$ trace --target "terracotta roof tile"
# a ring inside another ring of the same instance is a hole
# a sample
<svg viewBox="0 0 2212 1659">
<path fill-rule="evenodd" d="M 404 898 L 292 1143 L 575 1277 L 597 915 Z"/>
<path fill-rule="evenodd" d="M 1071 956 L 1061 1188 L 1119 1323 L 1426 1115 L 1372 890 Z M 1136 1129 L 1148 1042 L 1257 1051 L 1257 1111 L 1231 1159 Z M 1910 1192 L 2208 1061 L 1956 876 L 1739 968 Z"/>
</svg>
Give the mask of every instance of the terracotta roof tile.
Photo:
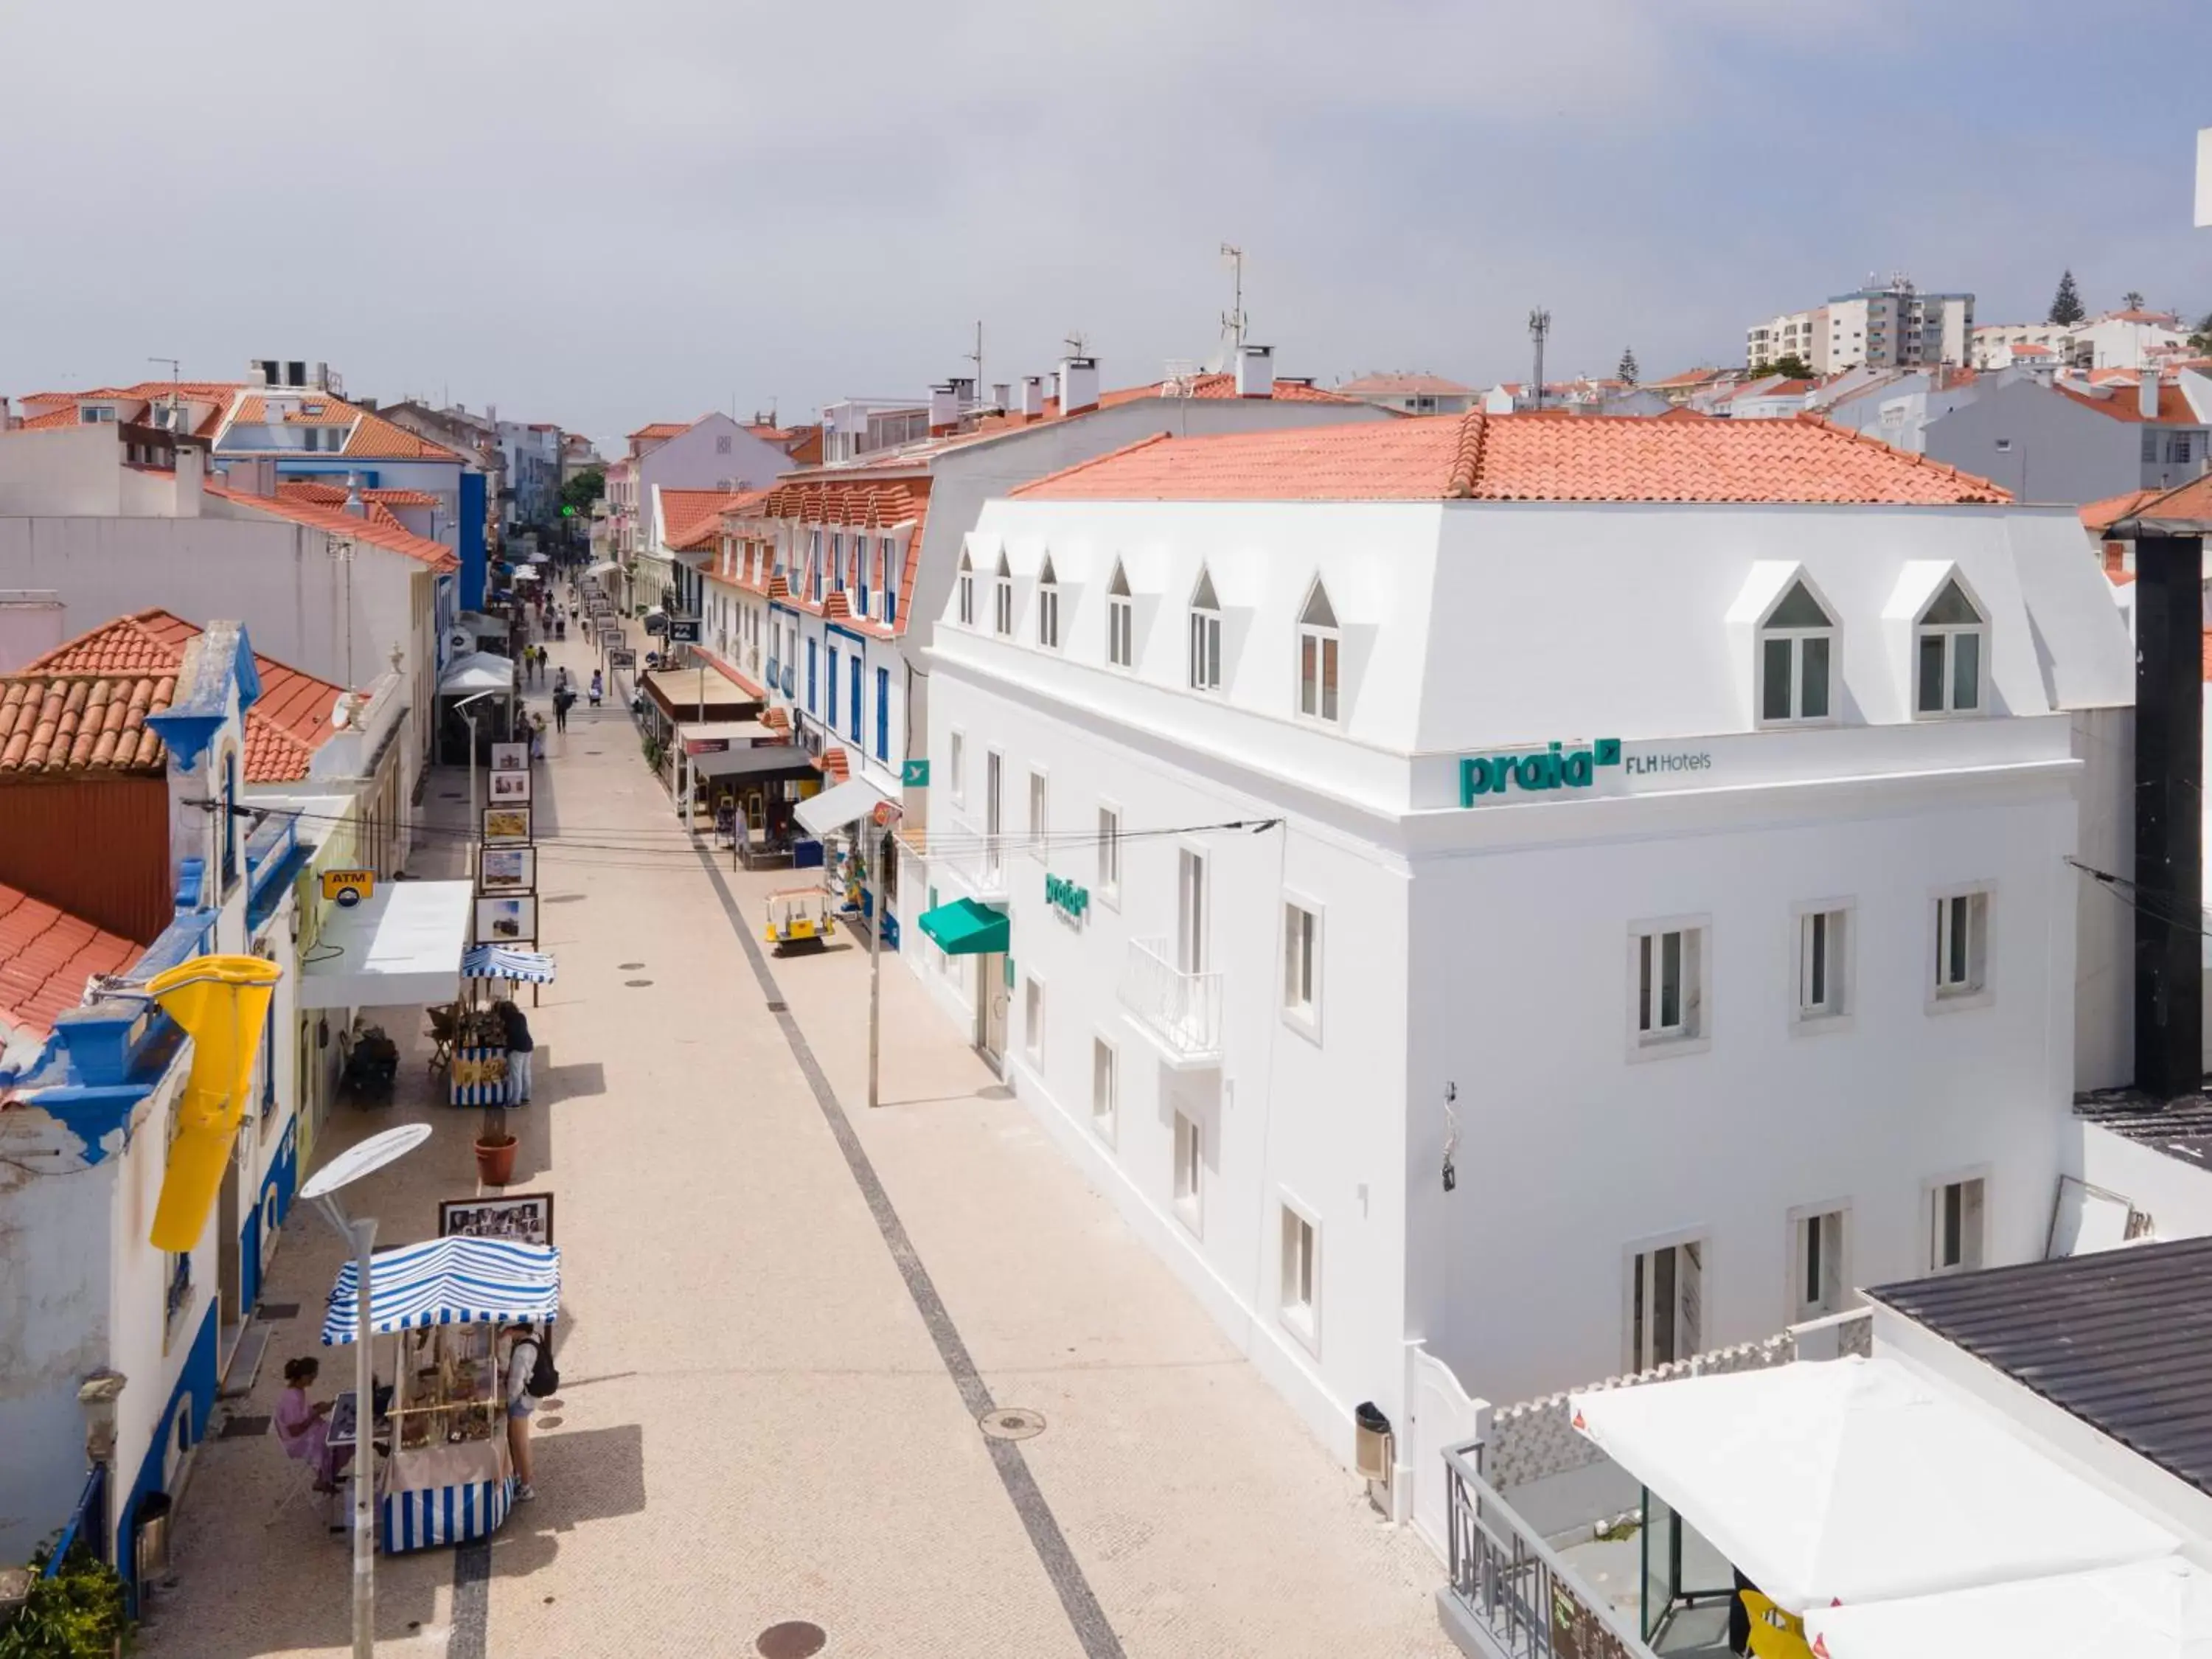
<svg viewBox="0 0 2212 1659">
<path fill-rule="evenodd" d="M 2131 380 L 2106 398 L 2094 398 L 2062 383 L 2054 388 L 2073 401 L 2116 420 L 2143 424 L 2136 384 Z M 2205 424 L 2200 421 L 2179 385 L 2160 384 L 2158 412 L 2152 423 L 2196 426 Z"/>
<path fill-rule="evenodd" d="M 315 480 L 281 478 L 276 488 L 280 498 L 302 500 L 319 506 L 343 507 L 349 494 L 345 486 Z M 428 492 L 404 489 L 369 488 L 360 490 L 364 501 L 380 502 L 391 507 L 437 507 L 440 499 Z"/>
<path fill-rule="evenodd" d="M 0 678 L 0 772 L 70 769 L 155 770 L 165 763 L 162 746 L 143 717 L 167 708 L 187 644 L 203 630 L 196 624 L 161 609 L 151 609 L 119 618 L 50 651 L 13 676 Z M 307 778 L 313 752 L 333 734 L 332 713 L 343 689 L 256 653 L 262 696 L 247 712 L 245 771 L 249 783 L 290 782 Z"/>
<path fill-rule="evenodd" d="M 626 435 L 631 440 L 658 443 L 672 439 L 689 430 L 692 422 L 653 422 Z"/>
<path fill-rule="evenodd" d="M 2101 536 L 2123 521 L 2141 517 L 2154 520 L 2212 522 L 2212 475 L 2206 475 L 2168 489 L 2134 490 L 2083 505 L 2077 511 L 2086 530 Z"/>
<path fill-rule="evenodd" d="M 331 395 L 304 388 L 241 391 L 235 396 L 225 429 L 268 423 L 268 400 L 272 394 L 290 408 L 281 424 L 351 428 L 339 455 L 356 458 L 460 462 L 461 457 L 451 449 L 412 433 L 374 412 Z M 238 453 L 218 442 L 218 453 Z"/>
<path fill-rule="evenodd" d="M 1020 498 L 1125 500 L 1438 500 L 1944 504 L 2009 501 L 1997 486 L 1808 416 L 1775 421 L 1659 421 L 1636 417 L 1470 415 L 1288 431 L 1173 439 L 1163 434 L 1013 490 Z"/>
<path fill-rule="evenodd" d="M 674 489 L 664 488 L 659 492 L 665 545 L 674 550 L 696 550 L 714 546 L 720 539 L 722 514 L 744 507 L 766 496 L 768 490 L 738 491 Z"/>
<path fill-rule="evenodd" d="M 50 1034 L 56 1017 L 81 1003 L 87 981 L 92 975 L 118 974 L 141 958 L 143 946 L 35 899 L 16 888 L 0 883 L 0 1024 Z"/>
<path fill-rule="evenodd" d="M 1340 385 L 1335 390 L 1341 396 L 1384 395 L 1394 396 L 1473 396 L 1474 389 L 1426 372 L 1389 372 L 1370 374 Z"/>
<path fill-rule="evenodd" d="M 210 483 L 206 493 L 245 507 L 355 538 L 403 554 L 441 571 L 459 570 L 458 556 L 441 544 L 405 530 L 395 519 L 388 524 L 374 518 L 356 518 L 338 508 L 323 507 L 294 495 L 259 496 Z"/>
</svg>

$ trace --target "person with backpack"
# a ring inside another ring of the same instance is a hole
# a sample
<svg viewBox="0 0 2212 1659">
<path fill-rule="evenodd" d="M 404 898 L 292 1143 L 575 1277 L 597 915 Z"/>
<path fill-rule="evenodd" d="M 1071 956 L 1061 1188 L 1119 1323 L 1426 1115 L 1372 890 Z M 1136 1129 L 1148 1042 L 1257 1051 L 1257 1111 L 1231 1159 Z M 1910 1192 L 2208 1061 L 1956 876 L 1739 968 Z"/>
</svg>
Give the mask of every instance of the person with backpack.
<svg viewBox="0 0 2212 1659">
<path fill-rule="evenodd" d="M 507 1340 L 506 1401 L 508 1443 L 516 1480 L 515 1501 L 525 1502 L 534 1499 L 529 1420 L 538 1402 L 557 1394 L 561 1381 L 553 1363 L 550 1341 L 527 1322 L 505 1326 L 501 1335 Z"/>
</svg>

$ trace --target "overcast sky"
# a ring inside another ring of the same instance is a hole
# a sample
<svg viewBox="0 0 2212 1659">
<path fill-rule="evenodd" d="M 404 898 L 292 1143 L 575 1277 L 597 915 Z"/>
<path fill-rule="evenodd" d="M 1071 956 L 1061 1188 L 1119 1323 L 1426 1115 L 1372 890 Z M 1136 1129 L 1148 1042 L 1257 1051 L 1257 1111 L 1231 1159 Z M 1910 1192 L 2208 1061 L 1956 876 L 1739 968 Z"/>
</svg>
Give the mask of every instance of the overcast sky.
<svg viewBox="0 0 2212 1659">
<path fill-rule="evenodd" d="M 2206 0 L 1863 0 L 1840 7 L 1784 0 L 964 0 L 754 4 L 751 0 L 386 0 L 365 8 L 242 0 L 212 8 L 131 0 L 0 0 L 0 394 L 133 380 L 177 355 L 187 377 L 234 378 L 253 355 L 328 360 L 356 395 L 443 395 L 602 436 L 732 404 L 801 418 L 839 395 L 912 394 L 962 367 L 981 319 L 988 380 L 1044 371 L 1079 329 L 1114 386 L 1212 352 L 1230 291 L 1222 241 L 1243 246 L 1251 338 L 1277 346 L 1279 371 L 1332 381 L 1374 368 L 1427 368 L 1479 384 L 1526 374 L 1528 307 L 1550 307 L 1554 374 L 1607 373 L 1632 344 L 1647 377 L 1739 357 L 1747 324 L 1900 269 L 1928 288 L 1975 291 L 1981 321 L 2039 319 L 2069 264 L 2094 311 L 2131 288 L 2194 315 L 2212 309 L 2212 233 L 2191 229 L 2194 132 L 2212 110 L 2192 89 L 2212 52 Z"/>
</svg>

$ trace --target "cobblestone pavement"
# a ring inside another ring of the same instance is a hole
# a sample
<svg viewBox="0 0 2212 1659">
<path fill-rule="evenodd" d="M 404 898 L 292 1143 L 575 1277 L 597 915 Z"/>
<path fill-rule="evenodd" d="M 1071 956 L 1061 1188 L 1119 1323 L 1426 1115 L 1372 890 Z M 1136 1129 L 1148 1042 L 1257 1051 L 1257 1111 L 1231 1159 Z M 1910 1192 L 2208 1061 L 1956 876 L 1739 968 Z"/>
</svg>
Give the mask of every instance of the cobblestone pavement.
<svg viewBox="0 0 2212 1659">
<path fill-rule="evenodd" d="M 1358 1489 L 975 1057 L 899 962 L 884 962 L 884 1107 L 866 1109 L 866 949 L 765 963 L 774 997 L 736 927 L 757 928 L 763 894 L 792 878 L 730 873 L 683 835 L 624 711 L 578 707 L 539 783 L 541 933 L 562 973 L 532 1017 L 539 1048 L 515 1185 L 554 1192 L 564 1277 L 561 1396 L 539 1415 L 538 1490 L 489 1547 L 379 1559 L 379 1651 L 447 1656 L 744 1656 L 782 1620 L 820 1626 L 825 1656 L 1446 1656 L 1431 1600 L 1442 1572 L 1417 1538 L 1379 1522 Z M 157 1659 L 347 1652 L 348 1560 L 270 1437 L 205 1441 L 179 1516 L 177 1587 L 158 1601 L 143 1650 Z M 416 1010 L 386 1010 L 386 1024 L 409 1049 L 401 1100 L 390 1112 L 334 1108 L 320 1155 L 398 1121 L 427 1116 L 437 1133 L 417 1153 L 352 1189 L 392 1243 L 430 1235 L 438 1198 L 472 1194 L 475 1113 L 433 1106 Z M 284 1358 L 310 1351 L 340 1248 L 304 1210 L 289 1224 L 265 1299 L 290 1303 L 246 1413 L 270 1410 Z M 1042 1414 L 1044 1431 L 1015 1443 L 987 1440 L 974 1415 L 991 1404 Z M 434 773 L 424 809 L 441 826 L 461 823 L 460 774 Z M 459 873 L 451 833 L 410 862 L 416 875 Z M 588 674 L 592 653 L 573 640 L 554 655 Z M 350 1358 L 331 1350 L 321 1389 Z"/>
</svg>

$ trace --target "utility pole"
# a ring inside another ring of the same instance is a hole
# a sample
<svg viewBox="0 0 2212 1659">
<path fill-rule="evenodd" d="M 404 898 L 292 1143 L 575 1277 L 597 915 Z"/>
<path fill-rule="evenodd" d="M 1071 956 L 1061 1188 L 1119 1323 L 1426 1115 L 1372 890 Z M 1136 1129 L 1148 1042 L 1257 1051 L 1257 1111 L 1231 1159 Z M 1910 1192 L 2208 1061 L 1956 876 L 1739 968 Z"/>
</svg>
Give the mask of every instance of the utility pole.
<svg viewBox="0 0 2212 1659">
<path fill-rule="evenodd" d="M 1538 307 L 1529 312 L 1528 327 L 1534 346 L 1533 408 L 1541 410 L 1545 388 L 1544 374 L 1544 361 L 1546 341 L 1551 327 L 1551 318 L 1547 308 Z"/>
<path fill-rule="evenodd" d="M 974 365 L 975 392 L 978 404 L 981 402 L 985 391 L 984 368 L 983 324 L 980 319 L 975 325 L 975 342 L 974 350 L 965 356 Z"/>
<path fill-rule="evenodd" d="M 1230 263 L 1232 273 L 1232 307 L 1222 319 L 1223 333 L 1230 338 L 1233 349 L 1240 351 L 1245 341 L 1248 321 L 1242 303 L 1242 266 L 1244 255 L 1242 248 L 1224 241 L 1220 246 L 1220 252 Z M 1233 357 L 1230 367 L 1234 369 Z"/>
</svg>

